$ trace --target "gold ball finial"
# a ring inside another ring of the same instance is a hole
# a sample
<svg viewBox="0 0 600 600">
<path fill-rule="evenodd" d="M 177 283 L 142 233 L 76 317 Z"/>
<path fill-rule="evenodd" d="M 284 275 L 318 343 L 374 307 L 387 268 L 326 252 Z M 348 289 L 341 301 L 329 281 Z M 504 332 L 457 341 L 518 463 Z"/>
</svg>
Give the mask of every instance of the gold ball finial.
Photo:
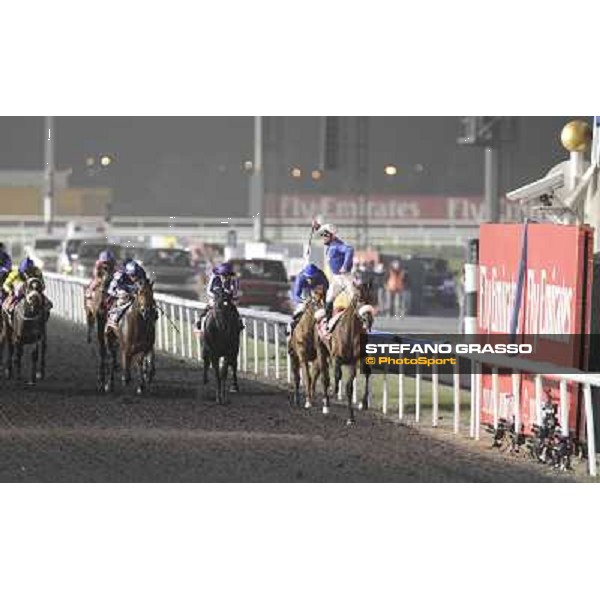
<svg viewBox="0 0 600 600">
<path fill-rule="evenodd" d="M 566 124 L 561 131 L 561 141 L 565 149 L 571 152 L 585 152 L 590 146 L 592 138 L 592 131 L 590 126 L 587 122 L 579 120 L 575 120 Z"/>
</svg>

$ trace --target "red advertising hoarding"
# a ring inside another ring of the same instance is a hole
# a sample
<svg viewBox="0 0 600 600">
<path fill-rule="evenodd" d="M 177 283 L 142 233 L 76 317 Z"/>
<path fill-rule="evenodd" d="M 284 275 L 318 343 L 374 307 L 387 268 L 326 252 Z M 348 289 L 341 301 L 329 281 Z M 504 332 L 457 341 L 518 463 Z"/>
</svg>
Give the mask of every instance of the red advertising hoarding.
<svg viewBox="0 0 600 600">
<path fill-rule="evenodd" d="M 589 333 L 592 266 L 592 248 L 593 232 L 589 227 L 546 224 L 528 224 L 527 229 L 526 253 L 523 252 L 524 224 L 488 224 L 480 227 L 478 319 L 478 334 L 516 334 L 516 342 L 532 341 L 528 336 L 534 336 L 535 344 L 533 360 L 571 367 L 584 368 L 587 357 L 583 334 Z M 527 431 L 535 416 L 535 388 L 533 374 L 525 374 L 521 379 L 520 398 L 520 414 Z M 514 411 L 511 375 L 501 372 L 499 379 L 499 416 L 510 420 Z M 492 387 L 490 369 L 485 369 L 482 381 L 482 421 L 489 424 L 493 418 Z M 571 428 L 576 428 L 578 386 L 569 386 L 569 423 Z M 520 301 L 517 300 L 519 272 L 523 265 L 524 269 Z M 518 315 L 516 331 L 511 331 L 514 315 Z M 558 399 L 558 389 L 553 384 L 553 398 Z M 515 312 L 517 301 L 520 310 Z"/>
</svg>

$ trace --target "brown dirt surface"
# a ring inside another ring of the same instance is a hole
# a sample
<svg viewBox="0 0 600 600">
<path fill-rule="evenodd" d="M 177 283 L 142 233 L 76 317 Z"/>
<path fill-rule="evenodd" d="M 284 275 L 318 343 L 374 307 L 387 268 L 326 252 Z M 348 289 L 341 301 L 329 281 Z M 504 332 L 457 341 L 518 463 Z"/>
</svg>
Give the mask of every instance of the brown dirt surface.
<svg viewBox="0 0 600 600">
<path fill-rule="evenodd" d="M 0 380 L 0 481 L 73 482 L 554 482 L 586 479 L 579 467 L 575 473 L 557 473 L 539 464 L 491 451 L 487 442 L 476 442 L 444 432 L 401 425 L 374 412 L 357 413 L 357 425 L 347 428 L 345 407 L 334 405 L 331 415 L 323 416 L 318 407 L 308 411 L 290 406 L 285 391 L 262 382 L 240 378 L 241 393 L 230 395 L 229 405 L 216 406 L 213 386 L 202 387 L 199 365 L 164 355 L 157 356 L 157 379 L 148 395 L 139 399 L 119 386 L 113 396 L 98 393 L 95 379 L 96 355 L 94 346 L 87 346 L 82 328 L 54 317 L 50 322 L 47 379 L 30 388 L 21 382 Z"/>
</svg>

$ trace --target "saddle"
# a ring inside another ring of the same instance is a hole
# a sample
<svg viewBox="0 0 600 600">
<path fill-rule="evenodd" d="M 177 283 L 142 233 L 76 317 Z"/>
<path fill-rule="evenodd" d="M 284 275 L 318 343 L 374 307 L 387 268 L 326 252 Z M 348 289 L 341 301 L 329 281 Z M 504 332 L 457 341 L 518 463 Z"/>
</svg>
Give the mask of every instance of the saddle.
<svg viewBox="0 0 600 600">
<path fill-rule="evenodd" d="M 335 327 L 347 308 L 345 308 L 336 312 L 328 322 L 324 317 L 325 315 L 325 310 L 315 312 L 315 316 L 317 319 L 317 330 L 320 337 L 324 342 L 328 342 L 330 340 Z M 362 323 L 365 333 L 370 331 L 372 325 L 374 309 L 371 305 L 362 305 L 357 313 Z"/>
<path fill-rule="evenodd" d="M 131 307 L 133 303 L 133 299 L 129 298 L 127 301 L 120 303 L 118 302 L 113 305 L 108 312 L 107 325 L 117 326 L 123 317 L 126 311 Z"/>
<path fill-rule="evenodd" d="M 314 314 L 317 321 L 317 331 L 320 337 L 323 342 L 328 342 L 336 325 L 344 312 L 344 309 L 337 311 L 329 321 L 325 318 L 325 309 L 320 309 Z"/>
</svg>

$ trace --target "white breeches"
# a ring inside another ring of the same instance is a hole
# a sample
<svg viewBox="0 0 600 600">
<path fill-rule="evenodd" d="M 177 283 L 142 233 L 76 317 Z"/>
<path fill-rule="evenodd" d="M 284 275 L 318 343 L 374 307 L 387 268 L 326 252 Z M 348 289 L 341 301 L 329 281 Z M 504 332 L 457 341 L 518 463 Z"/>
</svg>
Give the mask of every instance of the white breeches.
<svg viewBox="0 0 600 600">
<path fill-rule="evenodd" d="M 353 284 L 353 278 L 351 274 L 347 273 L 332 275 L 332 280 L 327 292 L 326 301 L 329 302 L 333 302 L 338 295 L 345 290 L 348 290 L 349 295 L 354 293 Z"/>
</svg>

